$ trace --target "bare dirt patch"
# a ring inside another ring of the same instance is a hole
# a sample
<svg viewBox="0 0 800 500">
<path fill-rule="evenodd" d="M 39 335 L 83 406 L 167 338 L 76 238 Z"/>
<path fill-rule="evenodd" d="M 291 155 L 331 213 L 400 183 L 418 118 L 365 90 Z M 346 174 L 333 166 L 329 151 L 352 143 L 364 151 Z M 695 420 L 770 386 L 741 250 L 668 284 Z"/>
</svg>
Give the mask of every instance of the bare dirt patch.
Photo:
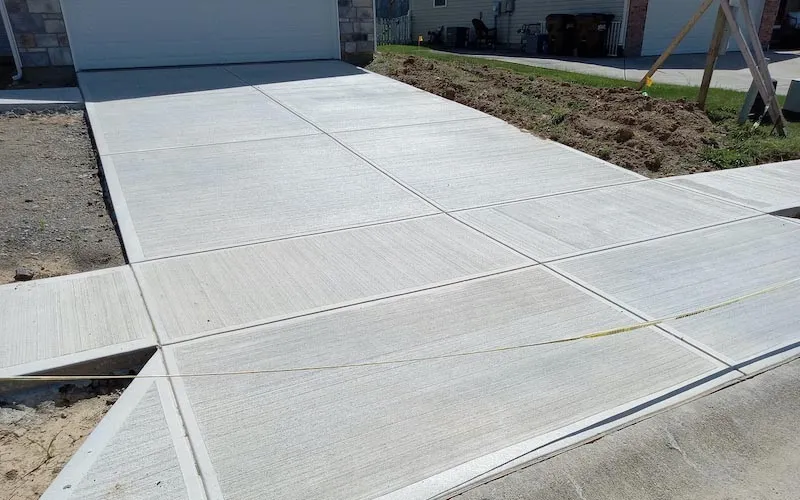
<svg viewBox="0 0 800 500">
<path fill-rule="evenodd" d="M 692 102 L 663 100 L 646 96 L 629 88 L 598 88 L 545 78 L 521 75 L 505 69 L 450 61 L 439 61 L 412 56 L 379 53 L 369 69 L 490 114 L 545 138 L 549 138 L 650 177 L 659 177 L 713 170 L 714 166 L 700 157 L 701 152 L 709 146 L 717 145 L 724 133 Z"/>
<path fill-rule="evenodd" d="M 71 111 L 54 114 L 0 114 L 0 283 L 13 282 L 17 268 L 29 268 L 39 278 L 92 270 L 125 264 L 122 249 L 106 205 L 98 166 L 82 111 Z"/>
<path fill-rule="evenodd" d="M 58 388 L 55 395 L 39 396 L 21 402 L 9 401 L 0 401 L 0 500 L 28 500 L 38 499 L 121 394 L 122 386 L 118 383 L 96 383 L 85 388 L 69 384 Z"/>
</svg>

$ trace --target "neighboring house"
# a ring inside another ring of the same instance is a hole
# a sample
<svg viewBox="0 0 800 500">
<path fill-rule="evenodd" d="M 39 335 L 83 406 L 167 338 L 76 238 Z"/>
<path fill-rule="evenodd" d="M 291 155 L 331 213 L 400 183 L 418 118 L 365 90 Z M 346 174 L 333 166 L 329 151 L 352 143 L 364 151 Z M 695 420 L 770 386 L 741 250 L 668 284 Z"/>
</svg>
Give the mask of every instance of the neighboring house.
<svg viewBox="0 0 800 500">
<path fill-rule="evenodd" d="M 410 0 L 375 0 L 376 16 L 378 18 L 393 18 L 403 16 L 408 13 Z"/>
<path fill-rule="evenodd" d="M 547 16 L 553 14 L 603 13 L 614 15 L 615 21 L 620 21 L 619 44 L 624 46 L 626 56 L 660 54 L 701 5 L 701 0 L 463 0 L 411 0 L 412 36 L 424 35 L 440 27 L 470 27 L 472 18 L 482 18 L 488 27 L 497 27 L 498 41 L 502 44 L 516 45 L 520 40 L 517 30 L 524 24 L 544 23 Z M 717 7 L 716 3 L 706 13 L 679 47 L 676 53 L 704 53 L 708 50 L 715 22 Z M 781 0 L 749 0 L 754 19 L 759 26 L 759 33 L 763 44 L 768 43 Z M 735 50 L 734 44 L 729 44 L 729 49 Z M 732 0 L 735 7 L 739 0 Z"/>
<path fill-rule="evenodd" d="M 311 59 L 344 59 L 359 64 L 371 59 L 375 45 L 373 0 L 188 0 L 0 0 L 5 1 L 24 67 L 59 66 L 74 66 L 76 70 L 136 67 L 253 62 Z"/>
</svg>

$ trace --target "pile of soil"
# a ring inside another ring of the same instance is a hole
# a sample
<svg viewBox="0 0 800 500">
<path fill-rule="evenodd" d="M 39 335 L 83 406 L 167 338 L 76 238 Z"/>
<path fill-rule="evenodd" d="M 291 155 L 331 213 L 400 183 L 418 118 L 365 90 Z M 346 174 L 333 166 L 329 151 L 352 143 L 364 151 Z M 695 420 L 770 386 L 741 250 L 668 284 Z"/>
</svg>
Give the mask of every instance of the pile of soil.
<svg viewBox="0 0 800 500">
<path fill-rule="evenodd" d="M 551 139 L 650 177 L 660 177 L 712 170 L 713 166 L 702 160 L 699 155 L 706 146 L 718 144 L 722 133 L 694 103 L 651 98 L 630 88 L 598 88 L 545 78 L 524 76 L 505 69 L 459 62 L 442 62 L 411 56 L 378 54 L 369 69 L 490 114 L 545 138 Z"/>
<path fill-rule="evenodd" d="M 70 384 L 59 387 L 56 391 L 56 397 L 34 398 L 20 402 L 0 400 L 0 499 L 31 500 L 38 499 L 121 394 L 124 384 L 113 382 L 80 387 Z"/>
<path fill-rule="evenodd" d="M 83 113 L 78 110 L 60 113 L 40 114 L 0 114 L 0 283 L 13 282 L 17 268 L 26 268 L 34 272 L 36 278 L 75 273 L 124 264 L 123 252 L 105 200 L 97 162 Z"/>
</svg>

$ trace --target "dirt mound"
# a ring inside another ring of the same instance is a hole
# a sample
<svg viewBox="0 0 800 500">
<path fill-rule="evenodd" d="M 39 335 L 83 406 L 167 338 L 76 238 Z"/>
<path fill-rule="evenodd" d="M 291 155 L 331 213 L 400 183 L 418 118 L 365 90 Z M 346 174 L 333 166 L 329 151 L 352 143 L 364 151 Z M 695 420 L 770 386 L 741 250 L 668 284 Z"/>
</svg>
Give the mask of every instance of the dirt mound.
<svg viewBox="0 0 800 500">
<path fill-rule="evenodd" d="M 552 139 L 624 167 L 652 177 L 691 173 L 712 169 L 700 156 L 701 149 L 718 142 L 721 133 L 703 112 L 690 102 L 655 99 L 629 88 L 597 88 L 544 78 L 524 76 L 508 70 L 476 64 L 434 61 L 412 56 L 381 54 L 370 69 L 495 116 L 546 138 Z"/>
</svg>

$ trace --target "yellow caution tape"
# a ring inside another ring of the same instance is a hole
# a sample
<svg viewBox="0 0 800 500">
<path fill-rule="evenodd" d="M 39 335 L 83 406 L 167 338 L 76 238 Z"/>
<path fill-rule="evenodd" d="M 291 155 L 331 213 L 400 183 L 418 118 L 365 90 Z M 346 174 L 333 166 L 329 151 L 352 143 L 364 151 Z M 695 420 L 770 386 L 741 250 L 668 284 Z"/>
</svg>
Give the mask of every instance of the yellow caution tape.
<svg viewBox="0 0 800 500">
<path fill-rule="evenodd" d="M 288 373 L 383 366 L 439 360 L 504 352 L 605 337 L 626 333 L 650 327 L 669 321 L 674 321 L 698 315 L 722 308 L 784 288 L 800 281 L 799 277 L 740 296 L 698 309 L 650 321 L 600 331 L 582 335 L 533 343 L 484 349 L 472 351 L 431 356 L 347 364 L 310 366 L 288 368 L 198 373 L 168 374 L 112 375 L 27 375 L 0 377 L 0 381 L 68 381 L 91 380 L 120 380 L 140 378 L 187 378 L 233 376 Z"/>
</svg>

